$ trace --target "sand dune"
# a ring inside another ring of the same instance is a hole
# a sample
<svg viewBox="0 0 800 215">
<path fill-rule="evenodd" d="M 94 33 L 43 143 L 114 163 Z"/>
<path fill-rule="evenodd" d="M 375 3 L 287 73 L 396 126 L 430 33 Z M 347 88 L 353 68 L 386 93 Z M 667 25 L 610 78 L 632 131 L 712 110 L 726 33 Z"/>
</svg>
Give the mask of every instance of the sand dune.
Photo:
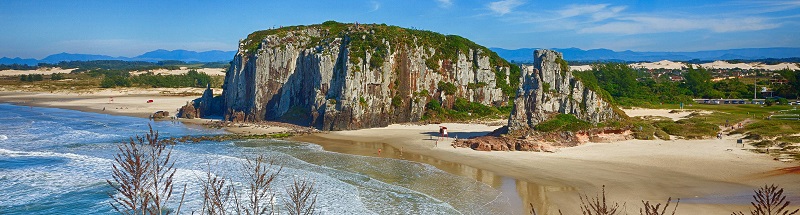
<svg viewBox="0 0 800 215">
<path fill-rule="evenodd" d="M 22 75 L 37 74 L 50 75 L 56 73 L 69 73 L 76 69 L 64 69 L 56 67 L 57 68 L 42 68 L 35 70 L 0 70 L 0 76 L 15 76 Z M 134 75 L 137 75 L 149 72 L 156 74 L 172 75 L 184 74 L 193 69 L 185 67 L 181 67 L 180 69 L 176 70 L 159 69 L 146 71 L 142 71 L 130 72 Z M 225 76 L 225 69 L 219 68 L 200 68 L 195 70 L 199 72 L 207 74 L 211 76 Z"/>
<path fill-rule="evenodd" d="M 666 60 L 655 62 L 645 62 L 628 64 L 631 68 L 640 69 L 667 69 L 676 70 L 689 67 L 690 66 L 697 68 L 701 67 L 709 69 L 734 69 L 736 68 L 749 70 L 753 69 L 774 70 L 790 69 L 791 70 L 800 70 L 800 66 L 795 63 L 781 63 L 774 65 L 769 65 L 757 62 L 751 63 L 731 63 L 724 61 L 715 61 L 710 63 L 698 64 L 688 64 Z M 590 65 L 585 65 L 581 66 L 570 66 L 571 70 L 584 71 L 592 69 Z"/>
<path fill-rule="evenodd" d="M 656 69 L 680 69 L 688 67 L 686 64 L 678 62 L 674 62 L 666 60 L 662 60 L 662 61 L 647 63 L 646 62 L 640 63 L 629 64 L 630 67 L 633 68 Z"/>
<path fill-rule="evenodd" d="M 587 71 L 592 69 L 592 66 L 590 65 L 582 65 L 578 66 L 571 66 L 569 67 L 571 71 Z"/>
<path fill-rule="evenodd" d="M 76 69 L 64 69 L 56 67 L 57 68 L 42 68 L 35 70 L 0 70 L 0 76 L 14 76 L 23 75 L 36 74 L 49 75 L 57 73 L 69 73 Z"/>
</svg>

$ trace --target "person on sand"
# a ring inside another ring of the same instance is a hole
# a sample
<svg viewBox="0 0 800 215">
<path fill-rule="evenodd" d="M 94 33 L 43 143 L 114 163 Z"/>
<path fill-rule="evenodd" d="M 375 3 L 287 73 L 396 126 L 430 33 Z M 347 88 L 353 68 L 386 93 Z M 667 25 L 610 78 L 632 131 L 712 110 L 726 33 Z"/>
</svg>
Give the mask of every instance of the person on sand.
<svg viewBox="0 0 800 215">
<path fill-rule="evenodd" d="M 380 156 L 382 151 L 380 148 L 379 148 L 377 152 L 378 156 Z"/>
<path fill-rule="evenodd" d="M 443 126 L 439 126 L 439 132 L 440 136 L 438 137 L 436 142 L 435 147 L 438 147 L 438 143 L 442 138 L 446 138 L 448 136 L 447 131 L 447 127 Z"/>
</svg>

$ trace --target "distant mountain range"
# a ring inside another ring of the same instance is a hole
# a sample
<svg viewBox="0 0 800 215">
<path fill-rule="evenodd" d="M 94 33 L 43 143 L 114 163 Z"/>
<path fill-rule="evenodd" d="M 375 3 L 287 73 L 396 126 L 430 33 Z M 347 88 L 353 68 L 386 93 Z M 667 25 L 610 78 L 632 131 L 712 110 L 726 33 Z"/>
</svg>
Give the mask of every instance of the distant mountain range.
<svg viewBox="0 0 800 215">
<path fill-rule="evenodd" d="M 681 61 L 747 60 L 753 60 L 773 58 L 800 58 L 800 48 L 754 48 L 685 52 L 651 52 L 615 51 L 607 49 L 598 49 L 584 50 L 577 48 L 568 48 L 564 49 L 554 48 L 553 50 L 563 53 L 565 59 L 569 61 L 600 61 L 633 62 L 647 61 L 651 62 L 664 60 Z M 61 53 L 48 56 L 40 60 L 34 59 L 10 58 L 6 57 L 0 58 L 0 64 L 18 64 L 35 65 L 39 63 L 57 63 L 63 61 L 119 60 L 130 61 L 141 61 L 154 62 L 168 60 L 175 60 L 187 62 L 226 62 L 231 60 L 237 51 L 222 51 L 216 50 L 200 52 L 184 50 L 168 50 L 158 49 L 132 58 L 124 57 L 115 57 L 104 55 L 80 54 Z M 511 50 L 499 48 L 490 48 L 501 57 L 513 62 L 531 62 L 533 58 L 532 54 L 536 48 L 526 48 Z"/>
<path fill-rule="evenodd" d="M 800 48 L 750 48 L 688 52 L 653 52 L 615 51 L 607 49 L 598 49 L 584 50 L 576 48 L 558 49 L 559 48 L 552 49 L 562 53 L 566 61 L 606 61 L 629 62 L 649 61 L 649 62 L 665 60 L 678 61 L 689 61 L 696 60 L 703 61 L 726 60 L 752 60 L 774 58 L 785 58 L 800 57 Z M 521 62 L 531 62 L 533 58 L 532 53 L 537 48 L 526 48 L 511 50 L 499 48 L 489 48 L 500 56 L 510 61 Z"/>
<path fill-rule="evenodd" d="M 8 65 L 13 64 L 18 64 L 35 65 L 39 63 L 49 63 L 53 64 L 63 61 L 81 61 L 104 60 L 142 61 L 153 62 L 169 60 L 174 60 L 188 62 L 226 62 L 231 60 L 236 53 L 236 51 L 222 51 L 216 50 L 200 52 L 184 50 L 166 50 L 161 49 L 157 50 L 154 50 L 132 58 L 124 57 L 115 57 L 104 55 L 80 54 L 62 53 L 50 55 L 40 60 L 34 59 L 10 58 L 6 57 L 0 58 L 0 64 L 4 64 Z"/>
</svg>

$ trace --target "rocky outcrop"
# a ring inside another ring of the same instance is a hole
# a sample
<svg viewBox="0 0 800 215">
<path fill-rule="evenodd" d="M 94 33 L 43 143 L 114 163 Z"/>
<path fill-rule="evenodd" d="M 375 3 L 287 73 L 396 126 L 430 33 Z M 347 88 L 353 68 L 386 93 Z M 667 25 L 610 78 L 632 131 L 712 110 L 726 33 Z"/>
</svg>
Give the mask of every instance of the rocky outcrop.
<svg viewBox="0 0 800 215">
<path fill-rule="evenodd" d="M 633 139 L 632 135 L 629 130 L 625 130 L 606 128 L 599 128 L 584 130 L 576 132 L 565 131 L 553 132 L 529 132 L 522 136 L 517 136 L 507 135 L 507 125 L 487 135 L 468 139 L 460 139 L 453 142 L 453 147 L 460 147 L 469 148 L 479 151 L 524 151 L 553 152 L 559 148 L 576 146 L 589 142 L 612 142 Z"/>
<path fill-rule="evenodd" d="M 450 106 L 457 97 L 487 105 L 508 105 L 508 97 L 500 88 L 509 84 L 507 78 L 512 66 L 487 49 L 458 36 L 447 36 L 425 31 L 419 31 L 384 25 L 358 25 L 327 22 L 320 25 L 281 28 L 253 33 L 240 43 L 239 50 L 232 61 L 225 78 L 220 108 L 215 113 L 225 114 L 226 118 L 235 119 L 280 121 L 315 127 L 322 130 L 345 130 L 385 126 L 393 123 L 414 122 L 421 119 L 430 100 L 438 100 L 441 105 Z M 455 91 L 441 89 L 443 84 L 455 86 Z M 204 110 L 201 102 L 200 113 Z"/>
<path fill-rule="evenodd" d="M 151 116 L 151 118 L 155 119 L 159 119 L 168 118 L 170 117 L 170 113 L 167 111 L 155 111 Z"/>
<path fill-rule="evenodd" d="M 603 122 L 622 119 L 627 116 L 621 111 L 606 100 L 607 96 L 602 96 L 603 91 L 598 92 L 588 87 L 582 82 L 574 77 L 560 53 L 549 50 L 535 50 L 534 55 L 534 65 L 523 67 L 518 91 L 507 125 L 486 136 L 463 140 L 457 140 L 453 142 L 453 147 L 465 147 L 481 151 L 539 151 L 552 152 L 560 147 L 569 147 L 579 145 L 589 141 L 596 142 L 612 141 L 628 139 L 632 137 L 629 131 L 610 128 L 597 128 L 575 131 L 562 131 L 540 132 L 535 129 L 536 125 L 546 121 L 559 114 L 570 114 L 581 120 L 596 124 Z"/>
<path fill-rule="evenodd" d="M 626 115 L 608 102 L 597 92 L 585 86 L 583 82 L 576 79 L 571 72 L 567 70 L 568 66 L 563 60 L 561 53 L 550 50 L 535 50 L 534 55 L 534 66 L 523 66 L 520 85 L 508 123 L 510 132 L 531 130 L 536 125 L 549 119 L 556 114 L 571 114 L 582 120 L 595 124 L 606 121 L 619 119 Z"/>
<path fill-rule="evenodd" d="M 193 100 L 189 102 L 178 110 L 176 117 L 192 119 L 195 118 L 200 118 L 214 115 L 218 115 L 222 113 L 222 104 L 223 104 L 221 96 L 214 97 L 212 89 L 209 84 L 206 89 L 203 93 L 201 97 Z"/>
<path fill-rule="evenodd" d="M 178 109 L 177 117 L 189 119 L 199 118 L 199 114 L 197 110 L 193 101 L 189 101 L 191 102 L 187 102 L 187 104 Z"/>
</svg>

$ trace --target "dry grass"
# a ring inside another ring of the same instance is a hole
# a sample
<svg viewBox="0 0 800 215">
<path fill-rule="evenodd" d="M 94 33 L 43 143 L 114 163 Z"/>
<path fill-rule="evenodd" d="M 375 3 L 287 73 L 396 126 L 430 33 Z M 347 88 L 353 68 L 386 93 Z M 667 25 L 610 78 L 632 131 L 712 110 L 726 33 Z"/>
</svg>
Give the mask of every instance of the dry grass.
<svg viewBox="0 0 800 215">
<path fill-rule="evenodd" d="M 267 160 L 262 154 L 260 156 L 254 159 L 247 159 L 243 171 L 245 177 L 248 181 L 247 188 L 249 189 L 248 202 L 245 204 L 241 203 L 234 191 L 234 199 L 238 214 L 272 214 L 275 210 L 274 202 L 275 197 L 270 191 L 271 185 L 282 169 L 282 166 L 277 172 L 269 172 L 274 163 L 274 159 L 267 162 Z"/>
<path fill-rule="evenodd" d="M 290 215 L 309 215 L 314 214 L 315 210 L 316 199 L 316 195 L 314 192 L 314 183 L 304 180 L 299 181 L 294 179 L 292 186 L 286 190 L 289 200 L 284 203 L 286 209 Z"/>
<path fill-rule="evenodd" d="M 766 185 L 756 190 L 753 196 L 754 201 L 750 203 L 753 206 L 750 212 L 751 215 L 793 215 L 797 214 L 800 209 L 796 209 L 792 212 L 791 209 L 786 209 L 790 202 L 785 200 L 787 198 L 783 193 L 783 189 L 773 184 L 768 186 Z M 732 213 L 732 215 L 744 215 L 742 211 Z"/>
<path fill-rule="evenodd" d="M 151 126 L 149 133 L 142 137 L 137 136 L 128 142 L 118 146 L 119 150 L 113 165 L 112 180 L 107 180 L 108 184 L 113 187 L 115 192 L 109 194 L 112 200 L 111 207 L 120 214 L 139 214 L 143 215 L 164 214 L 180 214 L 180 209 L 184 201 L 186 190 L 185 186 L 175 211 L 166 205 L 173 193 L 173 178 L 176 172 L 171 156 L 172 148 L 170 143 L 159 139 L 158 133 L 153 131 Z M 272 184 L 280 174 L 282 167 L 277 167 L 277 171 L 273 171 L 275 165 L 274 160 L 265 158 L 263 155 L 252 159 L 247 159 L 241 170 L 245 190 L 237 190 L 236 186 L 227 179 L 213 174 L 210 163 L 205 177 L 200 180 L 202 192 L 202 209 L 191 213 L 220 215 L 231 214 L 245 214 L 249 215 L 264 214 L 278 214 L 276 207 L 276 195 L 271 191 Z M 282 202 L 289 214 L 310 215 L 315 213 L 316 201 L 316 193 L 314 183 L 303 180 L 295 180 L 293 184 L 285 190 L 290 198 Z M 244 199 L 239 198 L 238 193 L 245 193 Z"/>
<path fill-rule="evenodd" d="M 790 205 L 790 201 L 786 201 L 783 188 L 775 185 L 766 185 L 754 191 L 752 209 L 749 214 L 752 215 L 798 215 L 800 209 L 791 210 L 786 208 Z M 621 211 L 619 203 L 607 202 L 605 190 L 605 186 L 603 186 L 601 194 L 594 198 L 590 198 L 585 195 L 579 195 L 581 201 L 580 204 L 581 214 L 586 215 L 603 215 L 628 214 L 623 208 Z M 672 201 L 670 197 L 662 207 L 662 203 L 652 204 L 648 201 L 642 201 L 644 207 L 640 209 L 640 215 L 665 215 Z M 680 201 L 680 199 L 677 199 L 670 215 L 675 215 Z M 537 215 L 536 211 L 532 203 L 529 203 L 531 207 L 530 214 Z M 742 212 L 735 212 L 731 215 L 746 215 Z M 559 214 L 564 214 L 559 210 Z"/>
<path fill-rule="evenodd" d="M 121 214 L 174 214 L 179 214 L 183 199 L 183 195 L 175 211 L 171 210 L 166 204 L 172 196 L 174 184 L 173 179 L 175 173 L 174 162 L 171 158 L 172 147 L 168 148 L 167 144 L 159 140 L 158 132 L 154 132 L 150 126 L 149 133 L 142 137 L 138 136 L 131 138 L 129 142 L 118 146 L 119 152 L 115 157 L 115 162 L 112 167 L 112 180 L 105 180 L 117 193 L 108 193 L 113 201 L 111 205 L 115 211 Z"/>
<path fill-rule="evenodd" d="M 603 185 L 601 195 L 591 198 L 585 195 L 579 195 L 581 201 L 580 208 L 583 215 L 613 215 L 617 214 L 620 207 L 618 203 L 613 203 L 609 205 L 606 198 L 605 187 Z"/>
<path fill-rule="evenodd" d="M 227 214 L 227 209 L 233 188 L 231 185 L 226 184 L 226 180 L 212 173 L 210 165 L 206 173 L 206 178 L 201 182 L 203 197 L 203 203 L 200 214 L 219 215 L 223 215 Z"/>
<path fill-rule="evenodd" d="M 642 201 L 642 202 L 645 207 L 640 209 L 640 215 L 665 215 L 666 213 L 667 208 L 668 208 L 671 201 L 671 198 L 669 198 L 663 208 L 660 208 L 661 204 L 662 203 L 660 203 L 653 205 L 648 201 Z M 680 199 L 677 199 L 676 203 L 671 214 L 672 215 L 674 215 L 677 209 Z M 661 209 L 661 211 L 658 210 Z"/>
</svg>

